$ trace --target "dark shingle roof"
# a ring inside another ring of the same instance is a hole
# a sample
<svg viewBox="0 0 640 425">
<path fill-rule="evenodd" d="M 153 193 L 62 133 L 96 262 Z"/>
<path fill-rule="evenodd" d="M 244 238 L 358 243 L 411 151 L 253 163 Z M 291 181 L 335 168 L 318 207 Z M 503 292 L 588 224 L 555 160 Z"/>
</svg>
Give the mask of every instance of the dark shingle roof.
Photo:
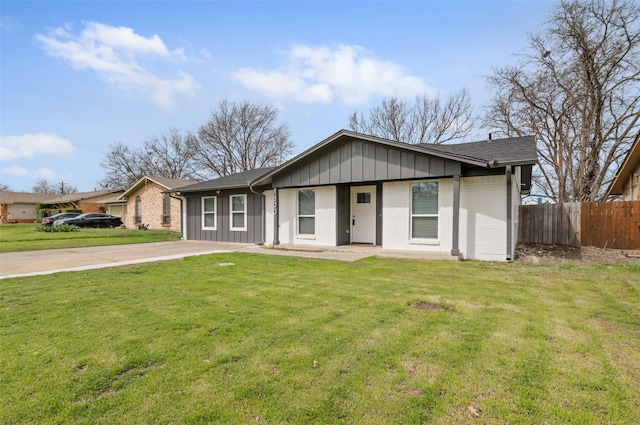
<svg viewBox="0 0 640 425">
<path fill-rule="evenodd" d="M 497 166 L 527 164 L 533 164 L 537 162 L 537 148 L 534 136 L 521 137 L 482 141 L 466 143 L 452 144 L 447 145 L 441 144 L 419 144 L 418 146 L 428 149 L 465 156 L 481 160 L 490 165 Z"/>
<path fill-rule="evenodd" d="M 176 192 L 182 192 L 182 193 L 224 189 L 244 188 L 249 187 L 249 183 L 274 169 L 274 167 L 266 167 L 268 168 L 263 168 L 241 172 L 233 175 L 226 176 L 211 180 L 187 186 L 174 190 Z"/>
</svg>

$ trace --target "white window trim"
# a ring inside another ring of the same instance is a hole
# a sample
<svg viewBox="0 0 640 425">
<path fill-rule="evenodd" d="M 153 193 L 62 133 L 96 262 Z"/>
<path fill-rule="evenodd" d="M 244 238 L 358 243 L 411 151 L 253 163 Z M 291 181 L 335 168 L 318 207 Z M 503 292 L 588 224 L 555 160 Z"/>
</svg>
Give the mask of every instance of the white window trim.
<svg viewBox="0 0 640 425">
<path fill-rule="evenodd" d="M 317 193 L 315 189 L 298 189 L 296 192 L 296 238 L 301 239 L 307 239 L 314 240 L 316 237 L 316 231 L 317 233 L 316 226 L 317 222 L 316 218 L 315 195 Z M 301 190 L 314 190 L 314 215 L 299 215 L 299 194 Z M 299 225 L 300 221 L 298 220 L 302 217 L 303 218 L 307 218 L 311 217 L 314 218 L 314 234 L 301 234 L 300 232 Z"/>
<path fill-rule="evenodd" d="M 207 196 L 201 198 L 202 218 L 201 216 L 202 222 L 202 230 L 217 230 L 217 196 Z M 214 223 L 213 227 L 205 227 L 205 214 L 213 214 L 214 218 Z M 205 211 L 205 199 L 214 199 L 214 211 Z"/>
<path fill-rule="evenodd" d="M 409 238 L 410 244 L 439 245 L 439 238 L 441 233 L 440 228 L 440 181 L 415 181 L 411 182 L 409 193 L 410 202 L 409 205 Z M 438 187 L 438 213 L 434 214 L 413 214 L 413 185 L 421 183 L 435 183 Z M 413 217 L 419 218 L 420 217 L 434 217 L 438 219 L 438 225 L 437 230 L 438 238 L 425 238 L 413 237 Z"/>
<path fill-rule="evenodd" d="M 247 231 L 247 194 L 242 194 L 240 195 L 229 195 L 229 208 L 230 230 L 233 231 Z M 244 220 L 243 221 L 243 227 L 233 227 L 234 222 L 233 219 L 234 213 L 240 213 L 240 211 L 233 211 L 233 198 L 240 197 L 244 198 L 243 206 L 244 204 L 244 210 L 242 211 Z"/>
</svg>

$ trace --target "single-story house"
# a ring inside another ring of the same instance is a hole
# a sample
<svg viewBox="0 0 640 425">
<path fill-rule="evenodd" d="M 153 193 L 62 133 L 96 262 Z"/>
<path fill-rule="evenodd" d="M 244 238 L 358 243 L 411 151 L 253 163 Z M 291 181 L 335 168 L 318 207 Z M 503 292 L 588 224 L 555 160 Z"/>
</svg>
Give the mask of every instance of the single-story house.
<svg viewBox="0 0 640 425">
<path fill-rule="evenodd" d="M 610 186 L 607 193 L 607 197 L 614 196 L 620 196 L 625 201 L 636 201 L 640 200 L 640 134 L 639 132 L 626 157 Z"/>
<path fill-rule="evenodd" d="M 116 199 L 108 202 L 110 214 L 120 217 L 127 228 L 134 228 L 143 225 L 149 229 L 180 231 L 181 227 L 181 202 L 179 198 L 174 198 L 167 191 L 194 184 L 193 180 L 174 179 L 154 176 L 144 176 L 126 190 Z"/>
<path fill-rule="evenodd" d="M 183 238 L 190 240 L 226 241 L 274 245 L 280 244 L 326 246 L 354 244 L 370 244 L 390 249 L 445 253 L 468 259 L 512 261 L 517 239 L 518 208 L 522 196 L 530 191 L 533 165 L 537 163 L 536 141 L 532 136 L 446 145 L 421 144 L 412 145 L 342 130 L 278 167 L 245 172 L 173 190 L 183 199 Z"/>
<path fill-rule="evenodd" d="M 107 202 L 115 196 L 119 196 L 123 191 L 122 189 L 103 189 L 87 192 L 79 192 L 62 195 L 53 195 L 49 194 L 47 199 L 42 203 L 45 207 L 59 210 L 74 209 L 82 211 L 84 213 L 96 212 L 105 213 L 107 210 Z"/>
<path fill-rule="evenodd" d="M 51 194 L 32 193 L 7 191 L 0 191 L 0 222 L 4 223 L 8 222 L 13 223 L 19 222 L 28 223 L 32 223 L 38 220 L 36 205 L 39 204 L 52 197 Z"/>
</svg>

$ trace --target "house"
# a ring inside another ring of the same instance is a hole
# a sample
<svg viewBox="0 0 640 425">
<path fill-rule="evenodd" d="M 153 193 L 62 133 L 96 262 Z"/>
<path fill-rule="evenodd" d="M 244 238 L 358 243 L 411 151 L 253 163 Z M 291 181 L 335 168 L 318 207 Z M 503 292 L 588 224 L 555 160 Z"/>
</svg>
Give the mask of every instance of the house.
<svg viewBox="0 0 640 425">
<path fill-rule="evenodd" d="M 43 206 L 47 208 L 62 210 L 73 209 L 82 211 L 83 213 L 98 212 L 107 212 L 107 201 L 119 196 L 123 191 L 122 189 L 103 189 L 87 192 L 80 192 L 63 195 L 48 195 L 48 199 L 42 202 Z"/>
<path fill-rule="evenodd" d="M 144 176 L 121 194 L 117 199 L 108 202 L 110 214 L 118 216 L 122 219 L 125 226 L 129 228 L 137 228 L 141 225 L 148 226 L 149 229 L 179 231 L 181 230 L 181 203 L 179 199 L 173 197 L 167 191 L 194 184 L 194 180 L 185 180 L 151 176 Z"/>
<path fill-rule="evenodd" d="M 183 187 L 175 191 L 183 200 L 183 238 L 191 240 L 226 241 L 275 245 L 295 245 L 334 246 L 352 244 L 368 244 L 390 249 L 443 253 L 470 259 L 511 261 L 515 249 L 518 212 L 521 196 L 530 192 L 533 165 L 537 162 L 536 142 L 533 136 L 447 145 L 420 144 L 412 145 L 342 130 L 278 167 L 251 171 Z"/>
<path fill-rule="evenodd" d="M 51 194 L 31 193 L 7 191 L 0 191 L 0 222 L 7 223 L 5 222 L 16 223 L 16 222 L 31 223 L 36 222 L 38 218 L 36 205 L 41 203 L 52 196 Z"/>
<path fill-rule="evenodd" d="M 607 192 L 607 197 L 614 196 L 621 196 L 624 201 L 636 201 L 640 200 L 640 132 L 636 137 L 622 165 L 618 171 Z"/>
</svg>

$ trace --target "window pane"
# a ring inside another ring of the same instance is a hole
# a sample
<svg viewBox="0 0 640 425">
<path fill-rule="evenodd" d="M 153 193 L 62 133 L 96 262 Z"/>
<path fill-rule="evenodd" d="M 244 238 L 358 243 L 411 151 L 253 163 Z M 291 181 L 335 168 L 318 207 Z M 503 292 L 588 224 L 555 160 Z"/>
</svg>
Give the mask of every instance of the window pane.
<svg viewBox="0 0 640 425">
<path fill-rule="evenodd" d="M 204 227 L 215 227 L 215 214 L 209 213 L 204 215 Z"/>
<path fill-rule="evenodd" d="M 315 190 L 299 190 L 298 195 L 299 193 L 298 200 L 299 203 L 298 208 L 298 215 L 315 215 Z"/>
<path fill-rule="evenodd" d="M 412 214 L 438 214 L 438 184 L 433 182 L 425 182 L 423 183 L 417 183 L 412 185 Z"/>
<path fill-rule="evenodd" d="M 299 217 L 299 234 L 315 235 L 315 218 L 313 217 Z"/>
<path fill-rule="evenodd" d="M 368 192 L 366 193 L 357 193 L 357 203 L 360 204 L 367 204 L 371 202 L 370 199 L 370 193 Z"/>
<path fill-rule="evenodd" d="M 237 212 L 243 212 L 244 210 L 244 200 L 245 200 L 244 196 L 233 196 L 232 199 L 232 211 Z"/>
<path fill-rule="evenodd" d="M 431 238 L 436 239 L 438 236 L 438 217 L 412 217 L 412 238 Z"/>
<path fill-rule="evenodd" d="M 235 228 L 243 228 L 244 226 L 244 213 L 233 213 L 232 218 L 232 227 Z"/>
<path fill-rule="evenodd" d="M 204 198 L 204 211 L 207 212 L 215 212 L 215 198 Z"/>
</svg>

